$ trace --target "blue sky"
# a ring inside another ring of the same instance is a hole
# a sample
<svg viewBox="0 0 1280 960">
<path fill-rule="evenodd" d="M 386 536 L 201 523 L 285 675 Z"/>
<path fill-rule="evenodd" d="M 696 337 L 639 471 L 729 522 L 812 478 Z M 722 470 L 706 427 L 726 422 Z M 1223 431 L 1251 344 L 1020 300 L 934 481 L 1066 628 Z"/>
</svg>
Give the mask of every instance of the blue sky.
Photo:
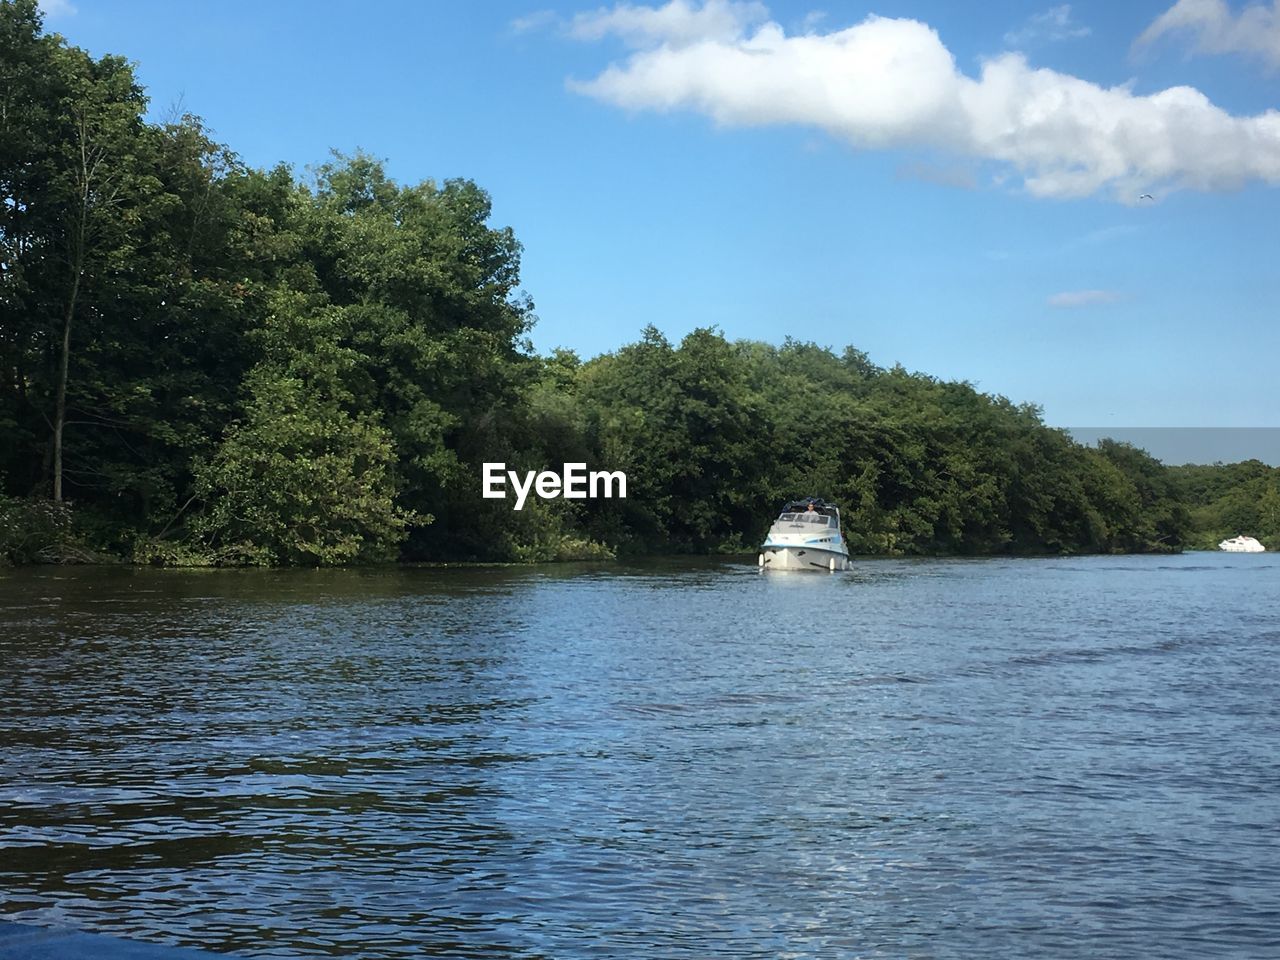
<svg viewBox="0 0 1280 960">
<path fill-rule="evenodd" d="M 537 305 L 536 347 L 569 346 L 586 357 L 630 342 L 651 322 L 675 340 L 695 326 L 717 325 L 727 336 L 781 342 L 787 335 L 866 350 L 875 362 L 975 382 L 982 390 L 1042 404 L 1049 424 L 1070 426 L 1276 426 L 1280 402 L 1276 223 L 1280 225 L 1280 113 L 1280 30 L 1280 15 L 1218 0 L 1070 4 L 904 2 L 830 4 L 680 0 L 673 6 L 516 2 L 236 2 L 177 4 L 164 0 L 46 0 L 47 28 L 96 53 L 120 53 L 135 61 L 157 117 L 179 102 L 252 165 L 314 165 L 333 148 L 373 152 L 402 181 L 469 176 L 493 195 L 495 224 L 512 226 L 525 247 L 523 284 Z"/>
</svg>

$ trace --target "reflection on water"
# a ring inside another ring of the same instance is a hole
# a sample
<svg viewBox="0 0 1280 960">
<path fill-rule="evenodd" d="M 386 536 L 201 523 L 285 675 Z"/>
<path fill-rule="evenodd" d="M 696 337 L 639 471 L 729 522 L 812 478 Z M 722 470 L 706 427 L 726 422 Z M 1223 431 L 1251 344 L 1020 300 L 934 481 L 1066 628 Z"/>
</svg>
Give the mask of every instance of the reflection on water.
<svg viewBox="0 0 1280 960">
<path fill-rule="evenodd" d="M 847 576 L 759 575 L 753 565 L 698 561 L 630 566 L 319 572 L 24 570 L 0 573 L 0 915 L 267 957 L 757 957 L 1262 956 L 1280 937 L 1280 767 L 1276 702 L 1280 563 L 1272 556 L 1195 555 L 1176 558 L 865 562 Z"/>
</svg>

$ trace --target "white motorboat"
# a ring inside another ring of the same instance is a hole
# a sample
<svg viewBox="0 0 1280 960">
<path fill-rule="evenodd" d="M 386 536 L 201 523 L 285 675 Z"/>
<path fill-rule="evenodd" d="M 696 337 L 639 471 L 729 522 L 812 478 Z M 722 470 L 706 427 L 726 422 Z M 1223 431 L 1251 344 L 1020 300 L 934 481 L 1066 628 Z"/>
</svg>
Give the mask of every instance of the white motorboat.
<svg viewBox="0 0 1280 960">
<path fill-rule="evenodd" d="M 1264 552 L 1266 548 L 1255 538 L 1246 536 L 1239 536 L 1219 542 L 1219 549 L 1228 552 L 1257 553 Z"/>
<path fill-rule="evenodd" d="M 841 532 L 839 511 L 837 506 L 817 498 L 806 499 L 788 502 L 775 522 L 771 526 L 758 558 L 759 567 L 763 570 L 792 570 L 843 571 L 850 567 L 849 553 Z"/>
</svg>

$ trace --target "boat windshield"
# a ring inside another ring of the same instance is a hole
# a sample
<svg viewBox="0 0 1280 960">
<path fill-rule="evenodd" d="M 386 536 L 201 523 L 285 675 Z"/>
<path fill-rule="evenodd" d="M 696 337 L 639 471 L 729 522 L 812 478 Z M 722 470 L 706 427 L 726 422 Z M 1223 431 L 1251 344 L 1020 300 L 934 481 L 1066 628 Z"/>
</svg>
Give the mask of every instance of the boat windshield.
<svg viewBox="0 0 1280 960">
<path fill-rule="evenodd" d="M 816 512 L 798 512 L 796 513 L 784 513 L 780 516 L 779 520 L 784 522 L 820 524 L 826 526 L 833 526 L 835 523 L 835 519 Z"/>
</svg>

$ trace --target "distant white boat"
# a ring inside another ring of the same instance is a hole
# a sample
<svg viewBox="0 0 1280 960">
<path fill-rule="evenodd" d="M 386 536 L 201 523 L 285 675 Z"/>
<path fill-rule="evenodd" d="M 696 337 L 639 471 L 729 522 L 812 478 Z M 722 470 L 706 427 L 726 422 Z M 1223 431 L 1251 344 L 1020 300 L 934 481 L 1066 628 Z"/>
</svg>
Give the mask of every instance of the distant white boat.
<svg viewBox="0 0 1280 960">
<path fill-rule="evenodd" d="M 1219 542 L 1219 550 L 1230 552 L 1255 553 L 1264 552 L 1266 548 L 1255 538 L 1246 536 L 1239 536 Z"/>
</svg>

